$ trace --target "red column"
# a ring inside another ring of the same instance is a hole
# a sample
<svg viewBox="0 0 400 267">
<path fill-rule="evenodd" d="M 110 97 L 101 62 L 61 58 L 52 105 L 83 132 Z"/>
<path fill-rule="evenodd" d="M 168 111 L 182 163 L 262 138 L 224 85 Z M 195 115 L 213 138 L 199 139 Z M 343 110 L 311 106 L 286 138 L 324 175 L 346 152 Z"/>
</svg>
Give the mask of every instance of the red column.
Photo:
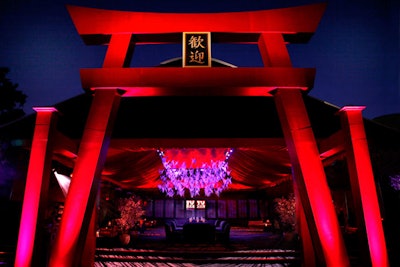
<svg viewBox="0 0 400 267">
<path fill-rule="evenodd" d="M 112 34 L 111 38 L 103 64 L 103 68 L 116 67 L 122 67 L 128 64 L 129 66 L 130 58 L 133 52 L 133 45 L 130 44 L 132 34 Z"/>
<path fill-rule="evenodd" d="M 36 234 L 38 226 L 42 226 L 40 222 L 44 219 L 44 213 L 47 202 L 47 197 L 51 168 L 52 152 L 54 135 L 56 120 L 56 109 L 49 107 L 39 108 L 33 108 L 37 113 L 34 134 L 32 144 L 25 189 L 20 225 L 16 252 L 15 267 L 28 267 L 32 266 L 32 260 L 35 240 L 41 235 L 41 230 Z M 39 246 L 44 245 L 35 243 Z M 41 257 L 41 255 L 36 256 Z"/>
<path fill-rule="evenodd" d="M 74 169 L 69 191 L 67 195 L 59 231 L 50 257 L 49 266 L 58 267 L 75 266 L 79 266 L 94 207 L 101 177 L 101 172 L 105 162 L 114 120 L 116 116 L 120 100 L 120 95 L 118 90 L 114 89 L 97 89 L 95 93 L 79 149 L 77 160 Z"/>
<path fill-rule="evenodd" d="M 96 204 L 93 210 L 92 216 L 90 222 L 89 228 L 88 228 L 86 240 L 82 254 L 81 261 L 79 266 L 82 267 L 93 267 L 96 250 L 96 241 L 97 219 L 97 204 Z"/>
<path fill-rule="evenodd" d="M 309 227 L 304 210 L 302 204 L 300 194 L 296 184 L 294 184 L 294 190 L 296 201 L 296 221 L 297 225 L 296 227 L 301 237 L 303 258 L 302 259 L 302 266 L 307 267 L 317 267 L 317 259 L 319 259 L 318 255 L 322 255 L 321 246 L 318 240 L 314 241 L 311 235 Z M 319 244 L 313 245 L 316 241 Z M 323 259 L 319 261 L 324 262 Z M 316 248 L 319 249 L 317 252 Z"/>
<path fill-rule="evenodd" d="M 281 33 L 261 33 L 258 42 L 259 51 L 265 67 L 290 67 L 292 66 L 290 57 L 288 52 L 286 46 L 284 39 Z"/>
<path fill-rule="evenodd" d="M 319 156 L 319 152 L 317 146 L 304 104 L 300 90 L 296 89 L 278 89 L 274 96 L 276 106 L 280 119 L 292 165 L 295 185 L 297 186 L 309 228 L 311 233 L 316 232 L 318 235 L 326 266 L 336 267 L 339 266 L 343 267 L 350 266 L 349 259 L 345 247 L 335 210 L 332 201 L 330 190 L 327 183 L 323 166 Z"/>
<path fill-rule="evenodd" d="M 360 224 L 360 232 L 365 229 L 369 246 L 369 250 L 372 266 L 378 267 L 384 267 L 389 266 L 388 258 L 385 239 L 382 224 L 377 192 L 370 159 L 367 140 L 365 133 L 362 114 L 363 107 L 345 107 L 340 110 L 341 121 L 345 137 L 346 155 L 354 200 L 355 202 L 358 221 L 365 224 L 365 228 Z"/>
</svg>

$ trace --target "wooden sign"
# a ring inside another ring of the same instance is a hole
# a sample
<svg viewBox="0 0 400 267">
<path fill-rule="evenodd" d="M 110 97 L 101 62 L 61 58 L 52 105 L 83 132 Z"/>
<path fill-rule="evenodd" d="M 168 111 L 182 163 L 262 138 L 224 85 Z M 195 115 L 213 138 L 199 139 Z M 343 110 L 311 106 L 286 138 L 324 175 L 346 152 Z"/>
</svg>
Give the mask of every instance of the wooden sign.
<svg viewBox="0 0 400 267">
<path fill-rule="evenodd" d="M 210 32 L 183 32 L 183 67 L 211 67 L 211 36 Z"/>
</svg>

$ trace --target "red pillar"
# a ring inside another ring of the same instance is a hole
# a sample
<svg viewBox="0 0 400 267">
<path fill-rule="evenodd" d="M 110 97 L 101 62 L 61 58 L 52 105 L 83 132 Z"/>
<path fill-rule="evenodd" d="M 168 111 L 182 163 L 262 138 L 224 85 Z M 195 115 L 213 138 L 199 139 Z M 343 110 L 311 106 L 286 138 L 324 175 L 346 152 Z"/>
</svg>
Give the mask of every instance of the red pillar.
<svg viewBox="0 0 400 267">
<path fill-rule="evenodd" d="M 97 219 L 97 205 L 95 205 L 90 222 L 86 237 L 86 239 L 82 254 L 81 261 L 79 266 L 82 267 L 93 267 L 96 250 L 96 241 Z"/>
<path fill-rule="evenodd" d="M 384 267 L 389 266 L 387 251 L 379 205 L 376 187 L 371 164 L 367 140 L 365 133 L 362 114 L 363 107 L 345 107 L 340 110 L 341 122 L 345 137 L 346 156 L 349 172 L 356 212 L 359 231 L 366 232 L 369 248 L 369 252 L 372 266 L 378 267 Z"/>
<path fill-rule="evenodd" d="M 282 33 L 261 33 L 258 42 L 259 51 L 265 67 L 292 67 L 291 61 Z"/>
<path fill-rule="evenodd" d="M 103 64 L 103 68 L 116 67 L 120 68 L 127 65 L 130 61 L 130 57 L 133 52 L 133 44 L 131 47 L 130 45 L 132 33 L 126 33 L 124 34 L 114 34 L 112 35 Z"/>
<path fill-rule="evenodd" d="M 36 117 L 36 121 L 29 163 L 24 196 L 19 232 L 16 252 L 15 267 L 29 267 L 34 265 L 32 262 L 34 248 L 39 249 L 44 244 L 38 244 L 36 240 L 41 239 L 42 230 L 40 232 L 41 223 L 44 218 L 44 214 L 47 202 L 48 189 L 50 177 L 53 143 L 56 121 L 56 109 L 49 107 L 39 108 L 33 108 L 37 112 Z M 35 255 L 40 258 L 44 255 Z"/>
<path fill-rule="evenodd" d="M 301 237 L 303 258 L 302 259 L 302 266 L 307 267 L 317 267 L 317 259 L 319 259 L 318 255 L 322 255 L 321 246 L 318 240 L 312 239 L 308 223 L 306 217 L 304 209 L 302 204 L 300 194 L 296 184 L 294 184 L 294 190 L 296 201 L 296 216 L 297 230 Z M 317 242 L 317 244 L 314 243 Z"/>
<path fill-rule="evenodd" d="M 302 97 L 301 91 L 297 89 L 278 89 L 274 96 L 276 106 L 280 119 L 292 165 L 294 176 L 294 182 L 298 189 L 304 211 L 311 234 L 317 233 L 326 265 L 326 266 L 335 267 L 339 266 L 343 267 L 350 266 L 349 260 L 344 243 L 336 213 L 332 201 L 330 190 L 327 183 L 323 166 L 319 156 L 319 152 L 317 146 Z"/>
<path fill-rule="evenodd" d="M 50 257 L 49 266 L 57 267 L 76 266 L 80 264 L 86 238 L 93 212 L 101 178 L 101 172 L 105 162 L 113 125 L 117 112 L 121 96 L 117 89 L 97 89 L 95 93 L 79 149 L 77 160 L 74 169 L 69 191 L 67 195 L 59 231 Z M 94 265 L 94 258 L 91 259 Z"/>
</svg>

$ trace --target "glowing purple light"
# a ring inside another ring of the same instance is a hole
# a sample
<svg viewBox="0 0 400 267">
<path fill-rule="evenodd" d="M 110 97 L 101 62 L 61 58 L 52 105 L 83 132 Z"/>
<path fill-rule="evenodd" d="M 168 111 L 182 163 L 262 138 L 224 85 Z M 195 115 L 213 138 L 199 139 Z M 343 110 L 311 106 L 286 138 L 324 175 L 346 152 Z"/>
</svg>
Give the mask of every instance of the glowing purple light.
<svg viewBox="0 0 400 267">
<path fill-rule="evenodd" d="M 188 190 L 191 196 L 194 197 L 200 194 L 201 189 L 204 189 L 204 194 L 208 196 L 215 194 L 219 196 L 221 192 L 227 189 L 232 182 L 228 165 L 227 160 L 229 157 L 232 150 L 230 150 L 226 153 L 226 157 L 225 161 L 217 160 L 216 161 L 212 160 L 208 163 L 202 163 L 199 168 L 187 167 L 184 161 L 182 164 L 174 160 L 168 161 L 166 160 L 162 151 L 158 152 L 161 158 L 165 169 L 160 170 L 160 178 L 162 182 L 158 187 L 162 193 L 166 193 L 167 196 L 172 197 L 176 194 L 182 197 L 184 196 L 186 190 Z"/>
</svg>

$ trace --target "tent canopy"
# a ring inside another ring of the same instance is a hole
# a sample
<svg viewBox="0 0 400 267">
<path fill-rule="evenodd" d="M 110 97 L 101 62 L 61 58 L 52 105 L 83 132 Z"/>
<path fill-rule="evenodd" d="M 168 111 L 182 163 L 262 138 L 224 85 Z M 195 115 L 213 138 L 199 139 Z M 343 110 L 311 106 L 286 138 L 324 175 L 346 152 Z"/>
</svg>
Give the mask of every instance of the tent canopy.
<svg viewBox="0 0 400 267">
<path fill-rule="evenodd" d="M 228 162 L 232 178 L 231 189 L 242 189 L 255 190 L 271 188 L 291 180 L 291 164 L 273 98 L 269 97 L 225 97 L 219 96 L 183 97 L 128 97 L 122 98 L 113 130 L 105 166 L 102 172 L 102 179 L 113 183 L 125 189 L 155 189 L 160 182 L 159 173 L 163 168 L 162 161 L 157 150 L 186 149 L 209 151 L 216 148 L 233 150 Z M 59 134 L 54 152 L 54 161 L 72 171 L 78 152 L 79 144 L 93 96 L 89 93 L 84 93 L 55 105 L 59 115 L 57 126 Z M 317 141 L 323 150 L 340 128 L 339 116 L 335 115 L 339 108 L 304 94 L 304 100 Z M 24 143 L 29 150 L 35 122 L 35 114 L 31 114 L 23 119 L 4 128 L 15 139 L 30 140 Z"/>
</svg>

